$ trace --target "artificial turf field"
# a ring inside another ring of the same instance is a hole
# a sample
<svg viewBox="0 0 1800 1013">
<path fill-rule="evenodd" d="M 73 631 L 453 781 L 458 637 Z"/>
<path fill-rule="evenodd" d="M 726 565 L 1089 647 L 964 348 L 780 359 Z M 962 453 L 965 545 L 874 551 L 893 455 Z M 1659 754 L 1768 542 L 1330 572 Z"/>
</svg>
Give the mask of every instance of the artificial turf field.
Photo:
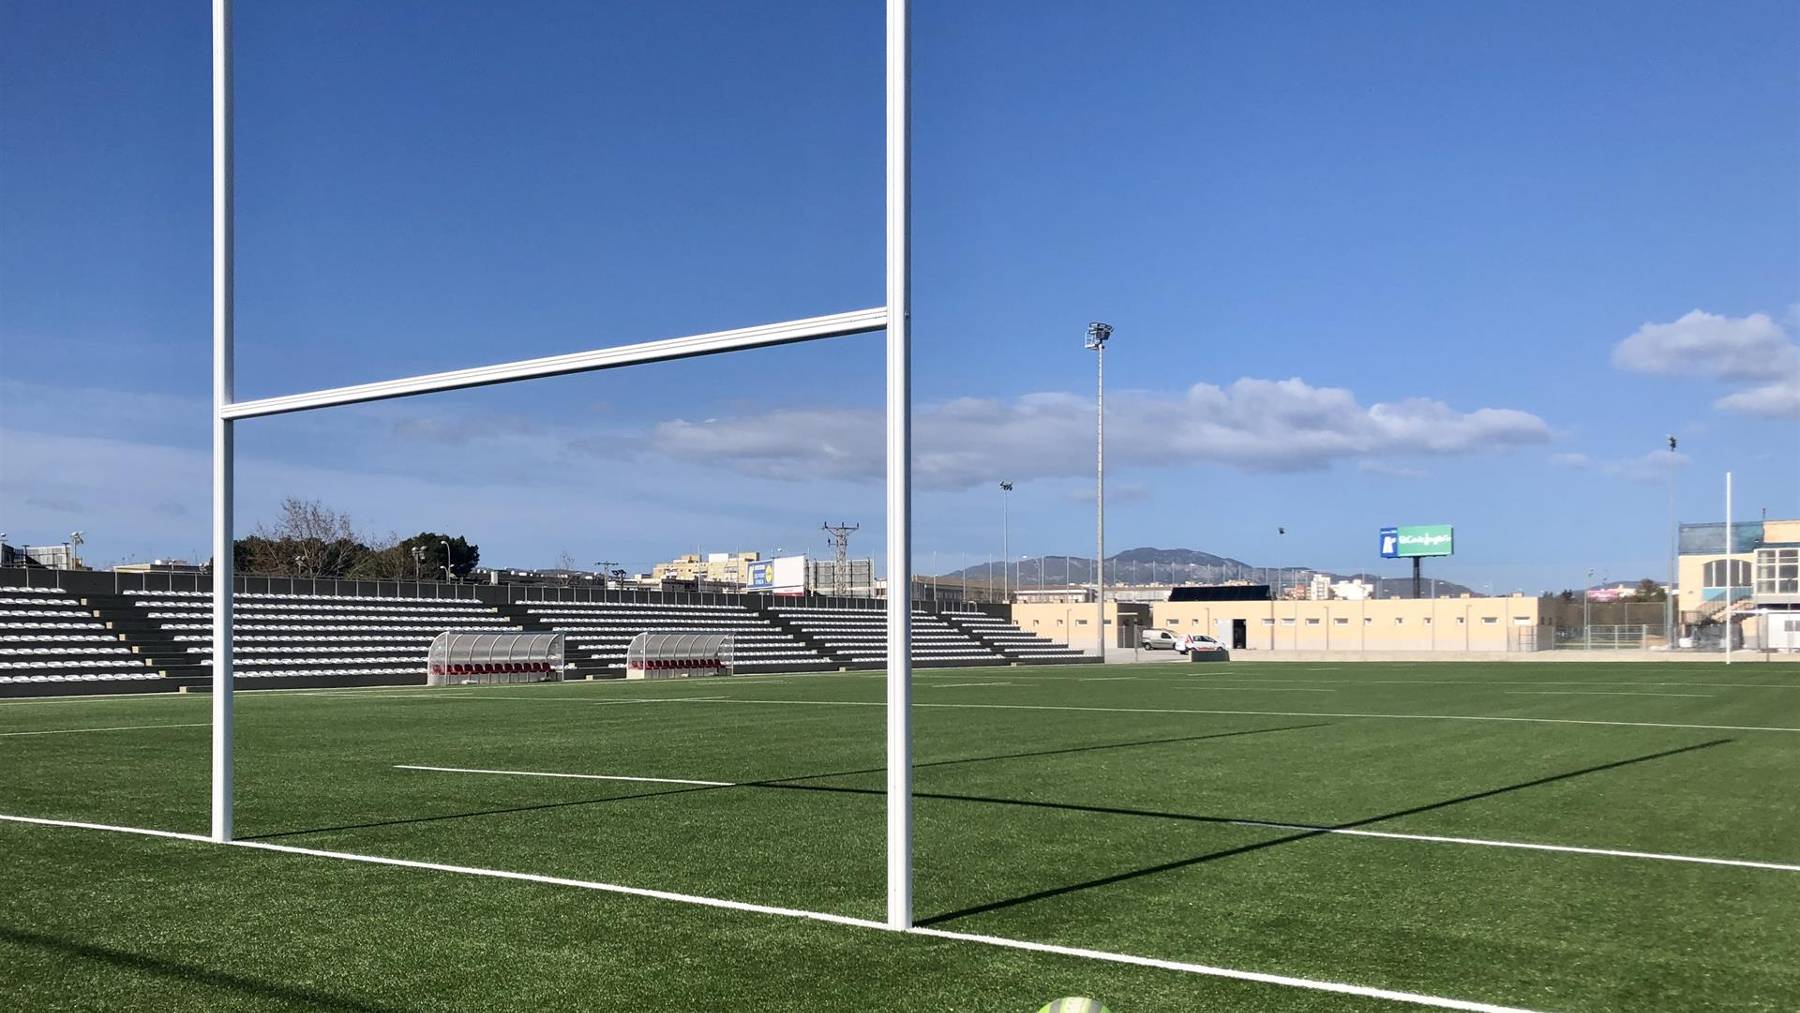
<svg viewBox="0 0 1800 1013">
<path fill-rule="evenodd" d="M 1351 1011 L 1409 1009 L 1408 1003 L 1309 988 L 1326 981 L 1534 1011 L 1800 1010 L 1800 664 L 1153 665 L 920 671 L 915 677 L 916 907 L 920 924 L 949 933 L 1033 941 L 1298 979 L 1261 982 L 562 885 L 96 830 L 0 821 L 0 1009 L 530 1009 L 1030 1011 L 1057 995 L 1094 995 L 1118 1013 L 1170 1010 Z M 238 694 L 236 836 L 272 845 L 568 878 L 880 921 L 884 906 L 883 684 L 877 674 Z M 208 698 L 162 695 L 0 702 L 0 813 L 198 834 L 207 832 Z M 532 776 L 549 773 L 659 779 L 636 781 Z"/>
</svg>

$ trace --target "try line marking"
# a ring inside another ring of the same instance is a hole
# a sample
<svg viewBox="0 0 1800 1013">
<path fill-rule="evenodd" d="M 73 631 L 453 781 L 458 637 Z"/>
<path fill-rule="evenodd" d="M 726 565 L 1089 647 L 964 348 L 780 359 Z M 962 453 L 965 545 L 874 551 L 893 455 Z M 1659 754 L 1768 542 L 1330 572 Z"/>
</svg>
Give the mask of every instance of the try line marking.
<svg viewBox="0 0 1800 1013">
<path fill-rule="evenodd" d="M 1800 872 L 1800 865 L 1750 860 L 1718 858 L 1677 854 L 1461 837 L 1345 829 L 1319 825 L 1245 819 L 1228 821 L 1232 825 L 1428 843 L 1440 843 L 1675 862 L 1790 872 Z M 408 765 L 395 765 L 395 769 L 530 777 L 571 778 L 725 787 L 782 787 L 782 779 L 759 782 L 729 782 L 633 776 L 562 773 Z"/>
<path fill-rule="evenodd" d="M 1294 977 L 1157 958 L 922 927 L 894 930 L 881 922 L 830 913 L 795 909 L 638 887 L 478 867 L 462 866 L 309 848 L 258 841 L 239 840 L 221 845 L 294 855 L 590 890 L 720 909 L 815 921 L 856 928 L 951 940 L 1012 949 L 1376 999 L 1471 1013 L 1539 1013 L 1528 1009 L 1337 982 Z M 0 814 L 0 821 L 41 826 L 82 829 L 216 844 L 202 835 L 130 827 Z"/>
<path fill-rule="evenodd" d="M 131 731 L 164 728 L 193 728 L 210 727 L 210 721 L 199 723 L 172 723 L 130 726 L 112 726 L 0 732 L 0 737 L 52 735 L 91 732 Z"/>
</svg>

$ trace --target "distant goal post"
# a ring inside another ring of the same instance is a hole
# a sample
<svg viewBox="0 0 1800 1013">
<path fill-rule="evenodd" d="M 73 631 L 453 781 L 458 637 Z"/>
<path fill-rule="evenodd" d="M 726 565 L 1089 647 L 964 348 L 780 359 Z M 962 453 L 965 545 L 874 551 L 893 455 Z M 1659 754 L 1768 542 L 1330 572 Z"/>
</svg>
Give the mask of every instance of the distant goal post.
<svg viewBox="0 0 1800 1013">
<path fill-rule="evenodd" d="M 427 686 L 540 682 L 562 680 L 564 671 L 564 635 L 559 633 L 442 632 L 433 639 L 428 653 Z"/>
<path fill-rule="evenodd" d="M 702 676 L 731 675 L 735 673 L 734 636 L 728 633 L 656 633 L 647 632 L 634 635 L 627 648 L 626 679 L 684 678 Z"/>
</svg>

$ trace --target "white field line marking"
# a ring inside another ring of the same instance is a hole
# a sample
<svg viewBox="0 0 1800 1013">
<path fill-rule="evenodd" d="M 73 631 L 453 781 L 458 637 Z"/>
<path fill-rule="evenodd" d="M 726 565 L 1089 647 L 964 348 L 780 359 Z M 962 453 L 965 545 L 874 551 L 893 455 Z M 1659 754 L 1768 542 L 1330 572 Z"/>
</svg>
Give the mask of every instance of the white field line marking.
<svg viewBox="0 0 1800 1013">
<path fill-rule="evenodd" d="M 105 732 L 139 730 L 166 728 L 206 728 L 211 726 L 209 721 L 199 723 L 176 723 L 130 726 L 113 726 L 0 732 L 0 737 L 52 735 L 91 732 Z"/>
<path fill-rule="evenodd" d="M 32 706 L 56 704 L 117 702 L 126 701 L 171 699 L 195 702 L 200 698 L 167 691 L 163 692 L 130 692 L 106 694 L 84 694 L 80 695 L 36 697 L 0 701 L 0 706 Z"/>
<path fill-rule="evenodd" d="M 1790 684 L 1757 684 L 1675 681 L 1614 680 L 1509 680 L 1487 679 L 1437 680 L 1388 680 L 1352 678 L 1327 680 L 1296 679 L 1256 676 L 1258 682 L 1306 684 L 1324 684 L 1350 687 L 1380 685 L 1432 685 L 1482 688 L 1486 686 L 1516 685 L 1533 686 L 1624 686 L 1628 687 L 1665 686 L 1696 688 L 1800 689 L 1800 680 Z M 1182 681 L 1178 679 L 1166 679 L 1160 681 Z"/>
<path fill-rule="evenodd" d="M 1299 978 L 1163 959 L 924 927 L 906 930 L 911 934 L 993 946 L 1245 981 L 1294 987 L 1473 1013 L 1531 1013 L 1521 1008 L 1342 983 Z"/>
<path fill-rule="evenodd" d="M 918 702 L 912 706 L 930 708 L 998 709 L 1069 712 L 1200 715 L 1351 718 L 1557 724 L 1571 725 L 1800 733 L 1800 727 L 1754 726 L 1561 718 L 1342 712 L 1290 712 L 1259 710 L 1225 709 L 1131 708 L 1094 706 Z M 730 697 L 716 702 L 733 704 L 886 707 L 885 701 L 769 700 Z"/>
<path fill-rule="evenodd" d="M 82 829 L 175 839 L 203 843 L 214 843 L 211 838 L 201 835 L 152 829 L 85 822 L 0 814 L 0 821 L 32 825 Z"/>
<path fill-rule="evenodd" d="M 1233 820 L 1233 825 L 1361 837 L 1540 851 L 1663 861 L 1791 872 L 1800 872 L 1800 865 L 1750 860 L 1730 859 L 1651 852 L 1447 836 L 1332 828 L 1319 826 L 1254 820 Z"/>
<path fill-rule="evenodd" d="M 739 783 L 703 780 L 635 776 L 590 774 L 450 767 L 400 764 L 394 765 L 395 769 L 438 772 L 524 776 L 538 777 L 675 784 L 720 787 L 737 787 Z"/>
<path fill-rule="evenodd" d="M 1471 1013 L 1536 1013 L 1526 1009 L 1337 982 L 1293 977 L 1156 958 L 915 926 L 900 933 L 1034 952 L 1296 988 L 1379 999 Z M 893 933 L 883 922 L 823 912 L 773 906 L 661 890 L 478 867 L 461 866 L 301 847 L 261 841 L 230 841 L 225 846 L 320 858 L 582 889 L 719 909 L 794 918 Z M 0 814 L 0 821 L 131 834 L 213 844 L 207 837 L 166 831 L 24 817 Z"/>
<path fill-rule="evenodd" d="M 1118 677 L 1073 677 L 1073 681 L 1136 681 L 1139 677 L 1132 676 Z"/>
<path fill-rule="evenodd" d="M 1762 861 L 1542 843 L 1336 828 L 1317 825 L 1247 819 L 1228 821 L 1231 825 L 1383 839 L 1452 844 L 1664 861 L 1791 872 L 1800 872 L 1800 865 Z M 731 782 L 645 777 L 403 765 L 395 765 L 397 769 L 557 778 L 572 778 L 682 784 L 718 787 L 781 787 L 780 779 L 770 782 Z"/>
<path fill-rule="evenodd" d="M 1716 694 L 1667 693 L 1655 692 L 1613 691 L 1589 691 L 1514 690 L 1504 691 L 1506 695 L 1595 695 L 1618 696 L 1669 697 L 1694 698 L 1715 698 Z"/>
</svg>

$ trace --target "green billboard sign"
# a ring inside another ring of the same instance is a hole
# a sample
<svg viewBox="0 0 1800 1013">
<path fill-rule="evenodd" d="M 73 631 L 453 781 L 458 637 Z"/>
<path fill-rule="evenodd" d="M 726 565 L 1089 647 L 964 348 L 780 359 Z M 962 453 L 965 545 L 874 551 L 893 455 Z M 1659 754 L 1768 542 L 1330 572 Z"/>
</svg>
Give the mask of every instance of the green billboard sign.
<svg viewBox="0 0 1800 1013">
<path fill-rule="evenodd" d="M 1453 554 L 1453 525 L 1411 525 L 1380 528 L 1380 553 L 1383 558 L 1402 558 L 1448 556 Z"/>
</svg>

